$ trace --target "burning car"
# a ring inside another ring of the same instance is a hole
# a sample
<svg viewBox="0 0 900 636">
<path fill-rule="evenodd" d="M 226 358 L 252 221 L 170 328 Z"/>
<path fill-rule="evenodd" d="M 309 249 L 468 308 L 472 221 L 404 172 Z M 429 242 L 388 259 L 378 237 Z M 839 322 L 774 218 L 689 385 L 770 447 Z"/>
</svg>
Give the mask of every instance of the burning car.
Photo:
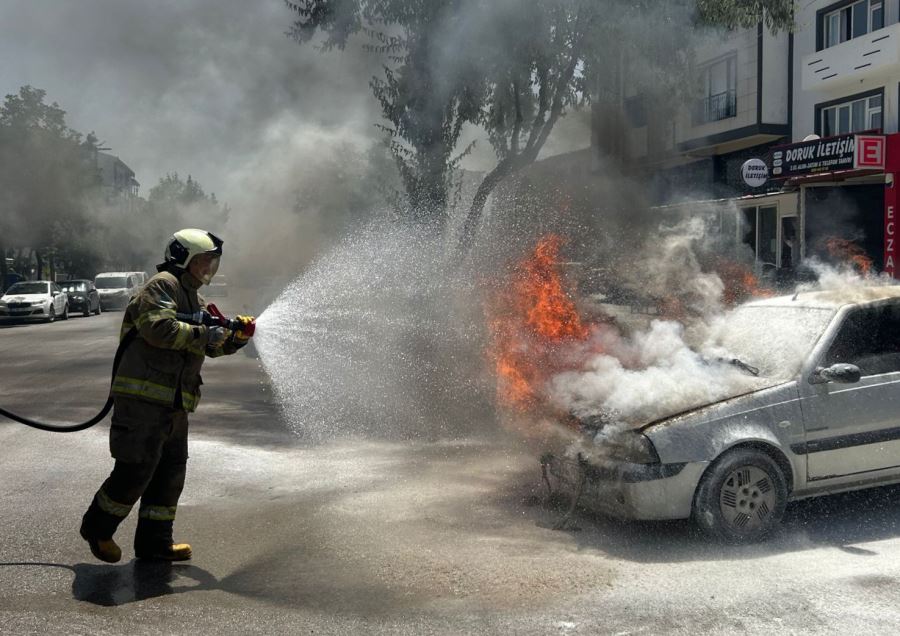
<svg viewBox="0 0 900 636">
<path fill-rule="evenodd" d="M 740 388 L 650 419 L 623 421 L 598 415 L 576 418 L 577 440 L 541 459 L 559 488 L 571 493 L 582 505 L 622 518 L 648 520 L 692 518 L 706 533 L 729 542 L 759 541 L 776 528 L 789 501 L 842 491 L 861 489 L 900 481 L 900 287 L 883 286 L 803 293 L 749 302 L 728 313 L 713 329 L 714 347 L 722 356 L 707 361 L 712 374 L 744 374 L 746 382 L 734 384 Z"/>
</svg>

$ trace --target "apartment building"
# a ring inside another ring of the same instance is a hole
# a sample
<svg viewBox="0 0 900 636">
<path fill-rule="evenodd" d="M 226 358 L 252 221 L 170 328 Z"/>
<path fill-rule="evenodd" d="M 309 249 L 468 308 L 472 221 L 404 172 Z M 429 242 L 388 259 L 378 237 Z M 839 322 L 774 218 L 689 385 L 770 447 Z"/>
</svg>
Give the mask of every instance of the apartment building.
<svg viewBox="0 0 900 636">
<path fill-rule="evenodd" d="M 875 269 L 894 273 L 893 218 L 896 201 L 892 168 L 900 158 L 900 145 L 897 140 L 900 93 L 900 3 L 896 0 L 822 0 L 798 4 L 794 53 L 791 63 L 797 81 L 794 85 L 792 146 L 784 151 L 844 146 L 843 157 L 819 156 L 833 165 L 818 166 L 784 180 L 784 187 L 797 189 L 802 219 L 805 255 L 822 255 L 824 242 L 836 236 L 859 247 L 872 262 Z M 867 150 L 872 156 L 867 163 L 863 154 Z M 773 174 L 781 167 L 773 165 Z"/>
<path fill-rule="evenodd" d="M 733 31 L 706 44 L 697 50 L 699 96 L 681 109 L 664 135 L 638 120 L 627 130 L 626 155 L 654 182 L 659 203 L 672 207 L 717 211 L 722 216 L 721 225 L 734 232 L 736 245 L 750 247 L 758 271 L 775 276 L 792 271 L 807 256 L 831 259 L 834 244 L 870 259 L 873 269 L 895 273 L 894 221 L 896 205 L 895 172 L 900 170 L 900 0 L 813 0 L 797 3 L 793 33 L 772 34 L 762 28 Z M 741 170 L 749 158 L 769 172 L 764 182 L 745 180 Z M 634 98 L 626 92 L 624 112 Z"/>
<path fill-rule="evenodd" d="M 661 120 L 659 116 L 634 117 L 633 113 L 640 108 L 640 94 L 625 86 L 624 112 L 629 125 L 625 153 L 627 160 L 654 174 L 658 199 L 662 202 L 689 190 L 723 197 L 752 192 L 740 179 L 740 167 L 747 158 L 764 154 L 773 144 L 789 140 L 791 105 L 790 101 L 791 67 L 785 61 L 790 59 L 792 39 L 789 33 L 772 34 L 760 26 L 709 37 L 697 50 L 697 94 L 673 116 Z"/>
</svg>

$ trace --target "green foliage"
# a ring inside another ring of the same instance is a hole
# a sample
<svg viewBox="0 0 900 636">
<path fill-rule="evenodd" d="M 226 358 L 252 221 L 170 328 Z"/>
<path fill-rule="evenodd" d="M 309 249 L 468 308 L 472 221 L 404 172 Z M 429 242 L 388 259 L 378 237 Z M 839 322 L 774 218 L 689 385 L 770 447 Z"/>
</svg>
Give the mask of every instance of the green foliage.
<svg viewBox="0 0 900 636">
<path fill-rule="evenodd" d="M 793 27 L 794 5 L 793 0 L 696 0 L 698 22 L 716 26 L 724 26 L 728 28 L 750 28 L 762 21 L 772 32 Z"/>
<path fill-rule="evenodd" d="M 67 258 L 67 244 L 59 240 L 58 224 L 63 220 L 76 232 L 85 225 L 84 193 L 97 182 L 97 173 L 90 152 L 96 143 L 96 137 L 90 135 L 86 138 L 66 125 L 64 111 L 55 103 L 46 105 L 44 90 L 26 86 L 14 95 L 7 95 L 0 110 L 0 251 L 26 246 L 59 254 L 61 258 Z"/>
<path fill-rule="evenodd" d="M 774 31 L 792 24 L 792 1 L 781 0 L 285 0 L 297 17 L 289 33 L 300 44 L 317 41 L 323 50 L 343 48 L 354 40 L 385 61 L 383 77 L 374 77 L 369 84 L 387 122 L 383 125 L 405 188 L 412 217 L 440 218 L 445 214 L 453 169 L 469 149 L 457 148 L 463 127 L 469 124 L 483 127 L 499 161 L 476 193 L 465 231 L 471 235 L 487 196 L 504 177 L 535 160 L 559 118 L 569 110 L 604 97 L 609 90 L 621 101 L 618 89 L 627 71 L 629 81 L 655 95 L 677 96 L 690 90 L 692 84 L 684 79 L 690 64 L 693 31 L 706 26 L 751 26 L 762 20 Z"/>
</svg>

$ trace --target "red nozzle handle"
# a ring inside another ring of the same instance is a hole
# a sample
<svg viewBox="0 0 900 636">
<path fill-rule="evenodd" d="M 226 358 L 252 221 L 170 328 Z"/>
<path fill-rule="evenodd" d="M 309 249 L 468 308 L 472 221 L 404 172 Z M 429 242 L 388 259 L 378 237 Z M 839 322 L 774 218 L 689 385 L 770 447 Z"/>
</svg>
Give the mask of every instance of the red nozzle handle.
<svg viewBox="0 0 900 636">
<path fill-rule="evenodd" d="M 215 320 L 217 324 L 233 331 L 239 331 L 248 337 L 252 337 L 255 332 L 255 319 L 248 324 L 232 319 L 226 318 L 214 304 L 207 304 L 207 313 Z"/>
<path fill-rule="evenodd" d="M 220 311 L 215 304 L 208 304 L 206 310 L 209 315 L 215 319 L 219 326 L 227 326 L 228 320 Z"/>
</svg>

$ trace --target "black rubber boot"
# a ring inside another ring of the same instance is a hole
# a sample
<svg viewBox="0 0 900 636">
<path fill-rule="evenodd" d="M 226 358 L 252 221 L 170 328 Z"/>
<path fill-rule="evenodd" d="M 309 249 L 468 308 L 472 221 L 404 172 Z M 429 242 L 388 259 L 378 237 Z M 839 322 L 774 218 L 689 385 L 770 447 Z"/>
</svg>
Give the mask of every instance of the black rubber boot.
<svg viewBox="0 0 900 636">
<path fill-rule="evenodd" d="M 83 517 L 80 532 L 81 537 L 88 542 L 91 552 L 97 559 L 109 563 L 115 563 L 121 560 L 122 553 L 120 548 L 112 538 L 115 531 L 123 518 L 112 515 L 100 509 L 95 498 Z"/>
<path fill-rule="evenodd" d="M 173 543 L 173 521 L 157 521 L 140 517 L 136 531 L 134 547 L 136 557 L 145 560 L 178 561 L 188 560 L 192 558 L 192 550 L 190 545 L 186 543 Z"/>
</svg>

